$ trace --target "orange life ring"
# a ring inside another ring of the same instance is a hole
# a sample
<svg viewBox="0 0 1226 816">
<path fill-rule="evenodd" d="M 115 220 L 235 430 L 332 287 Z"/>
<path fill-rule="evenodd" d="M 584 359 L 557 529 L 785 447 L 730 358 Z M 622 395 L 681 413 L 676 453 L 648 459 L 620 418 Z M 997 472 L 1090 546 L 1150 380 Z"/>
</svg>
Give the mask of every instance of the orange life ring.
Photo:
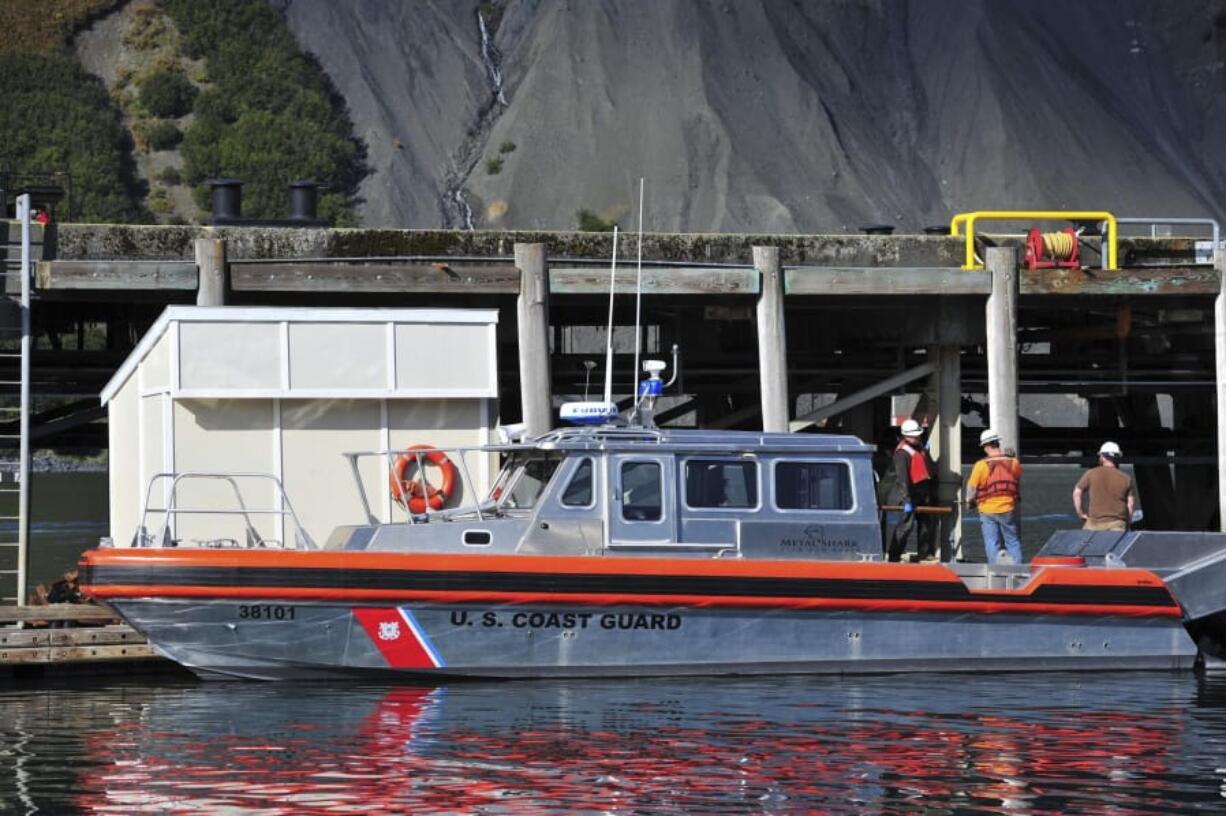
<svg viewBox="0 0 1226 816">
<path fill-rule="evenodd" d="M 403 506 L 407 495 L 408 510 L 415 514 L 425 513 L 428 509 L 441 510 L 454 491 L 458 475 L 457 469 L 444 452 L 429 445 L 419 444 L 408 448 L 394 460 L 389 478 L 391 496 Z M 420 475 L 421 481 L 404 479 L 410 466 L 417 466 L 419 456 L 411 451 L 427 451 L 420 455 L 423 464 L 428 463 L 438 466 L 442 475 L 442 482 L 437 488 L 426 482 L 424 472 Z"/>
</svg>

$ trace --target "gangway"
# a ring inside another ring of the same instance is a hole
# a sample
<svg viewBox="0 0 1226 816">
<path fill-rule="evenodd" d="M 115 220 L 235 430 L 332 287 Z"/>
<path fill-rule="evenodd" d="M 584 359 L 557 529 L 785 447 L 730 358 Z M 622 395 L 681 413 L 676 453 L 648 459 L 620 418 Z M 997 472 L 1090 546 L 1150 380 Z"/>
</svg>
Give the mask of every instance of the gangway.
<svg viewBox="0 0 1226 816">
<path fill-rule="evenodd" d="M 10 361 L 19 360 L 18 377 L 0 379 L 0 425 L 7 426 L 0 439 L 6 442 L 18 441 L 16 460 L 0 461 L 0 604 L 24 605 L 27 581 L 30 497 L 29 492 L 30 455 L 29 447 L 31 324 L 30 308 L 32 260 L 32 216 L 31 197 L 27 192 L 16 199 L 16 221 L 4 223 L 3 290 L 0 294 L 0 370 L 11 371 Z M 18 416 L 18 433 L 11 433 L 11 417 Z M 20 238 L 16 241 L 11 240 L 11 229 L 15 222 Z"/>
</svg>

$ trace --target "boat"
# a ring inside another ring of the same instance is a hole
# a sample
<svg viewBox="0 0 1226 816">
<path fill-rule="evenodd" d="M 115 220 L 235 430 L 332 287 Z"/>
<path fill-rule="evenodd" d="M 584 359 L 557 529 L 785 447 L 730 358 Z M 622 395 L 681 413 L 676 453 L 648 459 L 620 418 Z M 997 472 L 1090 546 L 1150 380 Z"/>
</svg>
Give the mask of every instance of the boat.
<svg viewBox="0 0 1226 816">
<path fill-rule="evenodd" d="M 651 419 L 663 364 L 648 360 L 638 403 L 627 419 L 607 410 L 564 411 L 586 424 L 475 448 L 345 453 L 357 487 L 362 521 L 336 528 L 321 546 L 301 531 L 285 543 L 260 537 L 238 483 L 266 474 L 173 473 L 165 507 L 155 507 L 152 482 L 132 546 L 94 548 L 81 558 L 83 591 L 112 607 L 160 652 L 204 678 L 296 679 L 389 676 L 418 679 L 951 671 L 1180 669 L 1220 667 L 1226 645 L 1226 535 L 1209 533 L 1061 531 L 1027 564 L 889 563 L 883 553 L 871 447 L 852 436 L 658 428 Z M 233 487 L 242 534 L 192 541 L 174 537 L 180 488 L 192 479 L 221 479 Z M 497 456 L 503 464 L 490 489 L 466 506 L 447 508 L 424 477 L 429 469 L 457 479 L 466 456 Z M 376 516 L 359 471 L 366 456 L 383 461 L 404 519 L 384 521 Z M 279 507 L 298 528 L 288 497 L 282 496 Z"/>
</svg>

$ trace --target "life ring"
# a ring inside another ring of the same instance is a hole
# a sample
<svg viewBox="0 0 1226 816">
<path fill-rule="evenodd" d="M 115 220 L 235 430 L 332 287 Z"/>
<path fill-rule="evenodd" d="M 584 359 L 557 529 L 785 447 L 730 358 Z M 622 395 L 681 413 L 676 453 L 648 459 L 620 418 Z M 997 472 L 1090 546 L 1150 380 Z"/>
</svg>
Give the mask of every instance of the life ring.
<svg viewBox="0 0 1226 816">
<path fill-rule="evenodd" d="M 422 514 L 428 510 L 441 510 L 454 491 L 458 475 L 457 469 L 444 452 L 429 445 L 419 444 L 408 448 L 394 460 L 389 478 L 389 485 L 392 498 L 403 505 L 408 495 L 408 510 L 414 514 Z M 442 482 L 437 488 L 426 482 L 424 472 L 420 475 L 421 481 L 404 479 L 409 467 L 417 465 L 419 456 L 423 465 L 429 463 L 439 468 L 442 475 Z M 426 451 L 415 455 L 413 451 Z"/>
</svg>

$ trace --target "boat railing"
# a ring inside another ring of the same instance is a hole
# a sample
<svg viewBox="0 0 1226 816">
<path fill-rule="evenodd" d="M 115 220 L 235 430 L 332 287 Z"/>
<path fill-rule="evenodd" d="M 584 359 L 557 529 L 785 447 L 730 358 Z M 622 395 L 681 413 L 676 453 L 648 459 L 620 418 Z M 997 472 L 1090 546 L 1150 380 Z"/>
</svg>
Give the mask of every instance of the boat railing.
<svg viewBox="0 0 1226 816">
<path fill-rule="evenodd" d="M 280 479 L 273 474 L 250 472 L 182 472 L 156 474 L 150 479 L 141 506 L 140 522 L 132 542 L 133 547 L 176 547 L 180 542 L 175 538 L 176 518 L 186 515 L 200 516 L 211 515 L 236 516 L 242 519 L 244 540 L 221 538 L 199 541 L 199 545 L 215 547 L 288 548 L 283 540 L 262 536 L 253 521 L 253 516 L 274 516 L 286 519 L 292 524 L 295 549 L 316 549 L 317 545 L 302 526 Z M 179 505 L 179 488 L 183 482 L 208 481 L 222 482 L 230 487 L 234 497 L 234 507 L 200 507 Z M 239 479 L 271 482 L 275 489 L 278 500 L 273 507 L 248 507 L 238 483 Z M 161 529 L 156 536 L 149 534 L 149 514 L 162 514 Z M 153 499 L 155 489 L 161 483 L 165 501 L 162 507 L 154 506 Z"/>
<path fill-rule="evenodd" d="M 433 517 L 448 520 L 469 515 L 478 520 L 484 520 L 494 514 L 499 503 L 495 500 L 481 498 L 477 482 L 472 478 L 468 462 L 468 454 L 485 455 L 526 450 L 536 450 L 535 446 L 510 444 L 448 447 L 431 447 L 421 446 L 408 449 L 392 449 L 341 453 L 349 464 L 367 522 L 372 525 L 381 523 L 380 517 L 374 512 L 362 476 L 359 462 L 365 459 L 376 458 L 382 461 L 388 482 L 396 480 L 396 462 L 402 456 L 412 457 L 421 481 L 425 484 L 425 469 L 432 455 L 442 453 L 455 466 L 461 477 L 462 495 L 472 494 L 478 496 L 477 501 L 453 508 L 431 509 L 427 506 L 421 513 L 411 511 L 410 499 L 417 495 L 405 495 L 410 491 L 401 491 L 401 499 L 393 499 L 405 509 L 407 524 L 424 523 Z"/>
</svg>

